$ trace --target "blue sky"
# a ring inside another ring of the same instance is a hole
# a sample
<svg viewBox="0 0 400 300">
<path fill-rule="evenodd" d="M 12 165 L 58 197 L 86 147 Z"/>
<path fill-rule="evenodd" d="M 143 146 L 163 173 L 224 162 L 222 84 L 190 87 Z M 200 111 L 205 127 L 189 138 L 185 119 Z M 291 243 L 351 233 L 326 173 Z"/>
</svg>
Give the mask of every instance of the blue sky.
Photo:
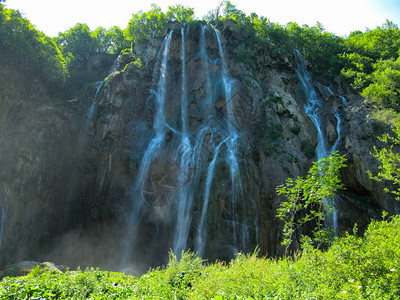
<svg viewBox="0 0 400 300">
<path fill-rule="evenodd" d="M 273 22 L 284 24 L 291 21 L 300 25 L 307 24 L 311 26 L 315 25 L 317 21 L 321 22 L 327 31 L 343 36 L 347 35 L 352 31 L 358 30 L 373 29 L 383 24 L 387 18 L 399 26 L 400 22 L 400 0 L 261 0 L 237 0 L 232 2 L 239 9 L 249 14 L 253 12 L 266 17 Z M 64 1 L 46 0 L 6 0 L 5 4 L 9 8 L 17 9 L 39 29 L 50 36 L 56 36 L 58 32 L 66 31 L 77 23 L 85 23 L 92 29 L 102 26 L 108 28 L 116 25 L 124 29 L 132 15 L 140 10 L 149 10 L 151 3 L 156 3 L 166 12 L 168 5 L 181 4 L 195 9 L 196 16 L 201 17 L 218 6 L 219 1 L 205 0 L 164 0 L 158 1 L 152 0 L 73 0 Z"/>
</svg>

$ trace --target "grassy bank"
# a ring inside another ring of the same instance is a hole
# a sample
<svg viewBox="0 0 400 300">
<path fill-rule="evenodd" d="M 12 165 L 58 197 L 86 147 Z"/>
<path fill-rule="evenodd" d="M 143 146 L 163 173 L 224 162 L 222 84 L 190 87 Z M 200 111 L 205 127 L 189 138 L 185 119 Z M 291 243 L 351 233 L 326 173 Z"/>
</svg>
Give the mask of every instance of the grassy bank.
<svg viewBox="0 0 400 300">
<path fill-rule="evenodd" d="M 4 278 L 0 285 L 0 295 L 1 299 L 121 299 L 365 299 L 398 299 L 400 295 L 400 215 L 384 221 L 372 221 L 363 237 L 348 235 L 335 241 L 328 251 L 315 250 L 307 246 L 293 258 L 268 259 L 259 258 L 255 255 L 239 255 L 229 263 L 204 264 L 201 259 L 190 253 L 185 253 L 180 261 L 172 254 L 169 263 L 165 268 L 150 271 L 140 278 L 120 273 L 95 270 L 78 271 L 62 273 L 47 271 L 36 268 L 28 276 L 9 278 Z"/>
</svg>

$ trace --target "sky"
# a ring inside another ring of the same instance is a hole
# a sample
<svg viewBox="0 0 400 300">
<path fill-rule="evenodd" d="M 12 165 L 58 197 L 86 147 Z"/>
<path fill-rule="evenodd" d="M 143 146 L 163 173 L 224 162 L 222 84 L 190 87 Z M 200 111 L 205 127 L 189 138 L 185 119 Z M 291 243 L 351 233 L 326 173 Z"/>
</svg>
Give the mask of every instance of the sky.
<svg viewBox="0 0 400 300">
<path fill-rule="evenodd" d="M 400 0 L 232 0 L 231 2 L 240 10 L 248 14 L 255 12 L 259 16 L 267 17 L 270 21 L 284 25 L 289 22 L 295 22 L 301 25 L 305 24 L 312 26 L 319 22 L 324 26 L 326 30 L 340 36 L 347 36 L 353 31 L 371 29 L 381 26 L 388 19 L 400 26 Z M 58 32 L 63 32 L 79 23 L 85 23 L 93 30 L 100 26 L 107 28 L 115 26 L 125 29 L 133 14 L 141 10 L 146 11 L 150 9 L 151 3 L 154 3 L 161 7 L 164 12 L 168 11 L 168 6 L 180 4 L 194 9 L 196 16 L 200 18 L 217 7 L 220 1 L 204 0 L 77 0 L 58 1 L 52 0 L 6 0 L 5 4 L 7 8 L 17 9 L 39 30 L 50 36 L 57 36 Z"/>
</svg>

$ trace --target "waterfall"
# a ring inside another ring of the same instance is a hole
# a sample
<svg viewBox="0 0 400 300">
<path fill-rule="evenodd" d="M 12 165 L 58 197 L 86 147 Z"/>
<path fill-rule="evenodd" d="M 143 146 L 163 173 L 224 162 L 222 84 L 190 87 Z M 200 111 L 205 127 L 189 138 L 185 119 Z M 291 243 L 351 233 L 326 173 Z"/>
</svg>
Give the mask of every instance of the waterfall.
<svg viewBox="0 0 400 300">
<path fill-rule="evenodd" d="M 96 111 L 97 104 L 98 98 L 98 94 L 101 89 L 103 86 L 106 80 L 102 81 L 96 82 L 96 91 L 95 96 L 91 105 L 88 112 L 88 122 L 92 120 Z"/>
<path fill-rule="evenodd" d="M 336 132 L 337 130 L 337 138 L 332 147 L 329 149 L 325 140 L 322 130 L 320 111 L 319 111 L 322 106 L 321 102 L 318 98 L 312 84 L 310 75 L 307 71 L 303 58 L 300 52 L 296 50 L 295 55 L 297 62 L 297 69 L 296 71 L 301 82 L 306 96 L 307 101 L 304 106 L 306 114 L 310 117 L 316 128 L 318 133 L 318 143 L 316 149 L 318 161 L 319 160 L 329 155 L 336 150 L 336 149 L 341 137 L 341 122 L 340 115 L 337 110 L 333 110 L 332 112 L 337 121 Z M 337 210 L 336 210 L 332 213 L 328 214 L 327 219 L 327 223 L 336 233 L 338 230 Z M 328 199 L 326 204 L 335 207 L 336 205 L 336 200 L 334 196 L 332 199 Z M 346 98 L 341 97 L 343 105 L 347 104 Z M 333 94 L 332 90 L 328 87 L 325 87 L 330 94 Z"/>
<path fill-rule="evenodd" d="M 210 59 L 207 53 L 206 49 L 205 30 L 207 25 L 202 25 L 201 29 L 200 44 L 200 51 L 199 56 L 201 60 L 202 64 L 202 72 L 206 74 L 205 90 L 209 92 L 211 90 L 212 86 L 210 76 L 209 67 L 209 63 Z M 202 108 L 203 112 L 205 110 L 208 114 L 213 115 L 214 115 L 214 101 L 212 94 L 210 93 L 208 97 L 204 102 Z"/>
<path fill-rule="evenodd" d="M 193 160 L 192 153 L 193 151 L 187 128 L 188 119 L 187 115 L 188 101 L 187 97 L 186 67 L 185 44 L 185 31 L 182 27 L 181 32 L 182 37 L 181 40 L 182 45 L 181 50 L 182 75 L 181 78 L 182 82 L 181 89 L 181 142 L 178 151 L 178 155 L 180 155 L 180 159 L 179 164 L 180 168 L 178 178 L 178 190 L 176 199 L 177 205 L 177 218 L 173 248 L 174 253 L 178 255 L 185 250 L 191 221 L 191 211 L 193 199 L 192 189 L 193 188 L 191 184 L 192 180 L 191 168 L 193 164 Z"/>
<path fill-rule="evenodd" d="M 1 214 L 0 233 L 0 251 L 2 247 L 3 236 L 5 225 L 7 217 L 8 209 L 8 201 L 9 189 L 8 187 L 1 207 Z"/>
<path fill-rule="evenodd" d="M 131 261 L 132 250 L 136 239 L 136 233 L 140 220 L 140 213 L 145 201 L 143 193 L 144 193 L 144 187 L 148 174 L 151 162 L 159 151 L 163 144 L 167 127 L 165 117 L 165 112 L 164 108 L 166 95 L 167 83 L 168 59 L 169 47 L 173 31 L 172 30 L 164 40 L 161 48 L 162 54 L 158 59 L 161 59 L 160 66 L 160 72 L 157 90 L 155 95 L 156 101 L 156 112 L 153 125 L 154 135 L 147 148 L 140 163 L 138 174 L 135 182 L 129 194 L 133 198 L 133 206 L 129 215 L 127 224 L 128 228 L 122 258 L 122 267 Z"/>
<path fill-rule="evenodd" d="M 207 232 L 205 229 L 205 223 L 204 225 L 206 219 L 209 200 L 210 192 L 216 164 L 220 151 L 222 145 L 227 142 L 228 137 L 224 140 L 215 148 L 213 157 L 208 167 L 205 187 L 203 199 L 203 203 L 200 220 L 197 231 L 196 246 L 197 252 L 199 256 L 203 256 L 205 245 L 205 241 L 207 236 Z"/>
<path fill-rule="evenodd" d="M 325 139 L 322 130 L 320 115 L 320 109 L 322 105 L 316 94 L 315 90 L 312 85 L 311 78 L 306 68 L 304 60 L 300 52 L 296 49 L 295 54 L 297 61 L 298 66 L 296 71 L 299 78 L 303 87 L 306 97 L 307 101 L 304 107 L 305 111 L 310 118 L 314 124 L 317 130 L 318 134 L 318 140 L 316 150 L 318 160 L 329 155 L 327 149 Z"/>
<path fill-rule="evenodd" d="M 192 61 L 198 64 L 198 74 L 193 74 L 197 82 L 188 82 L 187 65 L 187 55 L 193 55 L 186 52 L 185 29 L 181 27 L 180 61 L 179 56 L 172 53 L 170 59 L 169 54 L 172 32 L 165 38 L 161 46 L 154 69 L 153 83 L 156 88 L 150 92 L 156 103 L 153 121 L 153 136 L 144 152 L 138 167 L 135 180 L 130 189 L 128 194 L 132 199 L 131 209 L 126 218 L 127 231 L 122 251 L 121 269 L 131 265 L 134 252 L 141 244 L 143 234 L 152 234 L 143 238 L 162 247 L 170 247 L 178 257 L 190 244 L 200 257 L 206 254 L 209 226 L 218 220 L 209 216 L 210 208 L 216 205 L 220 194 L 226 206 L 221 208 L 223 227 L 217 234 L 227 231 L 231 233 L 229 245 L 232 254 L 245 249 L 249 240 L 249 226 L 246 219 L 247 214 L 239 159 L 240 137 L 235 116 L 233 100 L 234 80 L 229 75 L 227 63 L 218 30 L 211 31 L 216 37 L 215 47 L 218 59 L 209 57 L 206 46 L 206 29 L 208 25 L 202 25 L 200 34 L 198 60 Z M 174 191 L 169 208 L 157 210 L 147 199 L 151 196 L 148 189 L 158 175 L 169 180 Z M 174 117 L 167 114 L 166 96 L 171 90 L 180 92 L 180 104 L 179 98 L 169 104 L 180 109 Z M 173 161 L 170 175 L 163 170 L 154 170 L 166 150 L 166 160 Z M 181 77 L 171 76 L 167 61 L 181 62 L 174 67 L 173 72 L 181 69 Z M 223 179 L 222 189 L 214 191 L 216 177 L 226 170 L 226 175 Z M 199 87 L 198 98 L 191 100 L 188 90 L 194 86 Z M 199 122 L 189 123 L 192 112 Z M 216 107 L 216 101 L 219 97 L 224 107 Z M 162 241 L 153 239 L 164 234 L 166 238 Z M 256 211 L 256 205 L 252 202 L 252 208 Z M 167 124 L 167 120 L 171 120 L 171 125 Z M 158 213 L 164 215 L 158 219 Z M 194 232 L 193 238 L 189 233 Z M 193 208 L 196 202 L 196 210 Z"/>
<path fill-rule="evenodd" d="M 225 99 L 226 103 L 228 127 L 230 138 L 227 144 L 228 148 L 228 164 L 230 169 L 232 186 L 232 206 L 231 210 L 234 217 L 233 220 L 234 221 L 233 226 L 234 243 L 236 243 L 237 228 L 239 224 L 238 207 L 239 202 L 243 197 L 243 190 L 238 159 L 238 151 L 239 135 L 236 129 L 236 120 L 235 116 L 232 96 L 232 92 L 234 81 L 229 76 L 228 70 L 222 45 L 219 32 L 215 29 L 223 71 L 223 80 L 225 92 Z M 245 232 L 247 226 L 241 226 L 242 231 L 240 234 L 242 248 L 243 247 L 246 239 L 247 232 Z"/>
<path fill-rule="evenodd" d="M 226 113 L 225 124 L 216 124 L 218 128 L 209 128 L 208 132 L 211 132 L 210 141 L 213 146 L 212 159 L 207 168 L 206 178 L 199 224 L 197 228 L 196 244 L 196 248 L 198 255 L 202 256 L 204 252 L 207 235 L 206 221 L 211 188 L 215 169 L 219 158 L 224 160 L 229 168 L 231 187 L 231 198 L 230 196 L 231 210 L 232 242 L 235 248 L 236 253 L 238 246 L 244 247 L 248 235 L 246 226 L 243 223 L 244 208 L 242 212 L 243 216 L 238 214 L 239 206 L 239 201 L 243 199 L 243 191 L 238 158 L 239 135 L 236 128 L 236 122 L 232 97 L 232 92 L 234 85 L 234 80 L 230 78 L 221 41 L 219 32 L 214 29 L 218 44 L 221 69 L 221 79 L 224 93 Z M 205 67 L 203 68 L 208 68 L 208 58 L 204 44 L 204 25 L 201 34 L 201 50 L 200 55 L 204 61 Z M 225 145 L 224 151 L 222 151 L 222 145 Z M 240 239 L 240 245 L 238 245 L 238 239 Z M 203 133 L 208 131 L 204 129 Z M 218 143 L 218 136 L 220 140 Z"/>
</svg>

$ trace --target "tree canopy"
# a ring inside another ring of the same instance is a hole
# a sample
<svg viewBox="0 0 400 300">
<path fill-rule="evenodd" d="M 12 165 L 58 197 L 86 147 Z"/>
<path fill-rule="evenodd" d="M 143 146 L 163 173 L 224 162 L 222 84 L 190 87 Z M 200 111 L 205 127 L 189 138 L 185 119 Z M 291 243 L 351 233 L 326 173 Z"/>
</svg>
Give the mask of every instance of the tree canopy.
<svg viewBox="0 0 400 300">
<path fill-rule="evenodd" d="M 397 25 L 389 21 L 375 29 L 353 32 L 347 37 L 340 37 L 326 31 L 322 24 L 318 23 L 313 26 L 301 25 L 291 22 L 285 25 L 272 22 L 266 17 L 253 13 L 248 15 L 235 7 L 230 1 L 224 1 L 206 15 L 203 20 L 195 19 L 193 9 L 182 5 L 169 6 L 167 12 L 163 12 L 161 8 L 154 3 L 148 11 L 140 11 L 132 16 L 125 29 L 115 26 L 108 29 L 101 27 L 92 30 L 85 24 L 78 24 L 54 38 L 47 37 L 39 31 L 17 11 L 3 7 L 5 0 L 0 0 L 0 48 L 19 66 L 30 70 L 50 83 L 65 81 L 67 77 L 79 76 L 82 67 L 93 54 L 100 53 L 117 54 L 137 43 L 144 43 L 154 37 L 163 37 L 167 24 L 177 22 L 184 26 L 196 22 L 207 22 L 218 27 L 225 21 L 232 20 L 236 23 L 235 29 L 239 37 L 250 47 L 253 43 L 258 43 L 269 51 L 289 54 L 298 49 L 310 64 L 313 75 L 344 79 L 367 99 L 384 107 L 400 111 L 400 98 L 399 94 L 400 78 L 399 73 L 400 31 Z M 251 50 L 243 51 L 240 58 L 251 62 L 253 59 Z"/>
<path fill-rule="evenodd" d="M 194 10 L 181 5 L 169 6 L 168 10 L 165 14 L 160 7 L 153 3 L 150 10 L 146 12 L 141 11 L 136 14 L 134 14 L 129 22 L 127 27 L 124 32 L 126 39 L 131 42 L 136 43 L 144 41 L 162 35 L 166 25 L 171 22 L 180 22 L 183 26 L 193 21 Z"/>
<path fill-rule="evenodd" d="M 53 85 L 64 81 L 67 76 L 67 71 L 65 67 L 65 61 L 64 57 L 54 41 L 54 40 L 35 29 L 33 25 L 26 19 L 22 17 L 19 11 L 7 9 L 0 5 L 0 49 L 4 55 L 3 57 L 8 59 L 13 62 L 16 66 L 25 71 L 29 71 L 41 77 L 46 82 Z"/>
</svg>

